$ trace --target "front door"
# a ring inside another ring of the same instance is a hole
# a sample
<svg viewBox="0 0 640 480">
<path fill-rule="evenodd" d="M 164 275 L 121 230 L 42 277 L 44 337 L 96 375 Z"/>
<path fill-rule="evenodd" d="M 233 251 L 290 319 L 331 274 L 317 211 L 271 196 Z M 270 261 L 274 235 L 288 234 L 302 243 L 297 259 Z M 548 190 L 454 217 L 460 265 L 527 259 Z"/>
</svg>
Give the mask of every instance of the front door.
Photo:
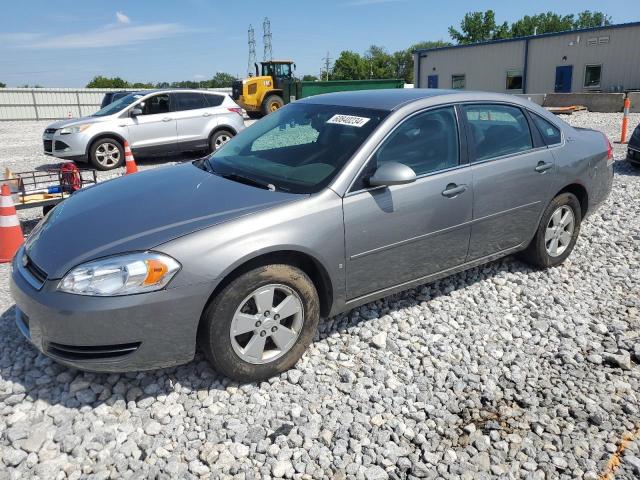
<svg viewBox="0 0 640 480">
<path fill-rule="evenodd" d="M 436 89 L 438 88 L 438 75 L 429 75 L 427 80 L 427 88 L 431 88 Z"/>
<path fill-rule="evenodd" d="M 573 66 L 569 65 L 569 66 L 556 66 L 555 89 L 556 93 L 571 93 Z"/>
<path fill-rule="evenodd" d="M 170 110 L 170 99 L 169 94 L 163 93 L 151 97 L 145 100 L 142 104 L 138 105 L 142 110 L 142 114 L 128 120 L 129 143 L 134 153 L 170 153 L 175 152 L 176 144 L 176 120 Z"/>
<path fill-rule="evenodd" d="M 535 144 L 527 118 L 519 107 L 508 105 L 464 105 L 463 110 L 467 122 L 474 190 L 473 219 L 468 261 L 487 257 L 517 247 L 530 241 L 538 224 L 538 220 L 554 187 L 555 159 L 547 146 Z"/>
<path fill-rule="evenodd" d="M 346 251 L 347 297 L 351 300 L 455 267 L 465 261 L 470 234 L 473 192 L 470 168 L 460 161 L 460 149 L 456 117 L 454 107 L 446 107 L 417 114 L 404 121 L 383 143 L 369 161 L 365 170 L 343 202 Z M 380 164 L 390 161 L 403 163 L 413 169 L 418 176 L 415 182 L 404 185 L 368 189 L 366 180 Z"/>
</svg>

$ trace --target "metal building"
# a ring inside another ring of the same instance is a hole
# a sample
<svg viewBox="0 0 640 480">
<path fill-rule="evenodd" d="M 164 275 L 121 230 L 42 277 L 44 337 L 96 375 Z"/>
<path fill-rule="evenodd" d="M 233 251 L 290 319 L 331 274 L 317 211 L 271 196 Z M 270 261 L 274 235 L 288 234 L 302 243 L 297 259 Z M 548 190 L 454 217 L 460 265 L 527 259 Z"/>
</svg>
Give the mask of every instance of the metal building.
<svg viewBox="0 0 640 480">
<path fill-rule="evenodd" d="M 464 45 L 414 51 L 414 82 L 416 87 L 466 89 L 518 94 L 586 92 L 615 92 L 640 89 L 640 22 L 631 23 L 545 34 Z"/>
</svg>

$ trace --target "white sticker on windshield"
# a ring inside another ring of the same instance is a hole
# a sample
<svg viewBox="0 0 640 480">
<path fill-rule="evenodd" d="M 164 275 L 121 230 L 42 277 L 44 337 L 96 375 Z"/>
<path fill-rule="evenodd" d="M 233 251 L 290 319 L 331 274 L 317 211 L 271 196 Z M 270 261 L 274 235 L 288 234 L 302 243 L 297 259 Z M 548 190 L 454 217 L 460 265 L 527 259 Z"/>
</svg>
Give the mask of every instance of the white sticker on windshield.
<svg viewBox="0 0 640 480">
<path fill-rule="evenodd" d="M 326 123 L 333 124 L 344 125 L 357 127 L 361 127 L 365 125 L 370 119 L 370 118 L 349 115 L 337 114 L 330 118 Z"/>
</svg>

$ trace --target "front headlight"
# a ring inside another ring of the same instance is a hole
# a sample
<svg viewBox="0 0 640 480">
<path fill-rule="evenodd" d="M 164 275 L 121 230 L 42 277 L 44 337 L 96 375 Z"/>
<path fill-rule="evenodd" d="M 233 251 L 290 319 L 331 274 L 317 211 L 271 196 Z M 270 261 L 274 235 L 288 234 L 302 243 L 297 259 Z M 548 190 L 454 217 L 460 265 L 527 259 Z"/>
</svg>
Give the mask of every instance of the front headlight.
<svg viewBox="0 0 640 480">
<path fill-rule="evenodd" d="M 59 283 L 57 289 L 63 292 L 81 295 L 100 296 L 118 296 L 148 292 L 162 289 L 173 277 L 180 268 L 180 264 L 172 258 L 163 254 L 152 252 L 142 252 L 116 256 L 89 262 L 78 266 L 69 271 Z"/>
<path fill-rule="evenodd" d="M 67 127 L 65 127 L 59 130 L 60 135 L 66 135 L 71 134 L 80 133 L 84 131 L 89 128 L 92 124 L 88 123 L 90 124 L 85 124 L 75 125 Z"/>
</svg>

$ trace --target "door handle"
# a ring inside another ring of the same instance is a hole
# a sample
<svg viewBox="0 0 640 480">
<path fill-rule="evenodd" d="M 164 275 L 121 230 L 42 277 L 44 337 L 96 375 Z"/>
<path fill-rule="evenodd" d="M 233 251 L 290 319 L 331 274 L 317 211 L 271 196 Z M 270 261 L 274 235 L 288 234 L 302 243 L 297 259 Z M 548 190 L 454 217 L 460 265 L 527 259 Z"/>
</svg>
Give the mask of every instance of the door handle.
<svg viewBox="0 0 640 480">
<path fill-rule="evenodd" d="M 553 168 L 554 164 L 552 163 L 547 163 L 540 161 L 535 168 L 535 171 L 539 173 L 544 173 L 548 170 L 552 168 Z"/>
<path fill-rule="evenodd" d="M 174 119 L 167 117 L 166 117 L 161 120 L 164 122 L 168 122 Z"/>
<path fill-rule="evenodd" d="M 446 188 L 442 193 L 443 196 L 450 198 L 456 197 L 458 195 L 466 191 L 468 186 L 464 185 L 459 186 L 454 183 L 451 183 L 446 186 Z"/>
<path fill-rule="evenodd" d="M 208 117 L 212 115 L 211 113 L 206 112 L 201 115 L 204 117 Z"/>
</svg>

